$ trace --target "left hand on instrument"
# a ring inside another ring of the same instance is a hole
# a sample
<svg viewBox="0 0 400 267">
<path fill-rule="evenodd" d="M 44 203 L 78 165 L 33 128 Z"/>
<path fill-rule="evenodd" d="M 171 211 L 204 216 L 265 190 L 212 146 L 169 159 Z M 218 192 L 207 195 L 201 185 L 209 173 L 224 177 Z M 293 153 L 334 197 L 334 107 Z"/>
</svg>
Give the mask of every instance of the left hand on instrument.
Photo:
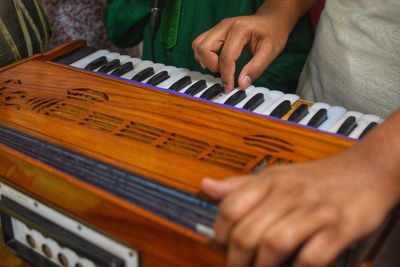
<svg viewBox="0 0 400 267">
<path fill-rule="evenodd" d="M 228 254 L 227 263 L 229 267 L 261 266 L 266 267 L 280 266 L 286 259 L 297 252 L 294 267 L 327 266 L 337 257 L 340 252 L 357 240 L 365 236 L 378 227 L 400 198 L 398 179 L 387 176 L 360 152 L 350 149 L 343 153 L 323 160 L 306 163 L 275 167 L 270 168 L 256 175 L 232 178 L 224 181 L 205 179 L 202 186 L 204 191 L 216 199 L 224 198 L 220 204 L 215 226 L 216 240 L 228 246 Z"/>
</svg>

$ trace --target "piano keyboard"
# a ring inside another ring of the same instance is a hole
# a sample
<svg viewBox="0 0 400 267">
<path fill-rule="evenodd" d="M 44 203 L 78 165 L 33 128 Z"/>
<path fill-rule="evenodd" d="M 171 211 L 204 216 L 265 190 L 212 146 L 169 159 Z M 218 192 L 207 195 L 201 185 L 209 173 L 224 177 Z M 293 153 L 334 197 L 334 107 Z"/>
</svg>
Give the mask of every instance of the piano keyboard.
<svg viewBox="0 0 400 267">
<path fill-rule="evenodd" d="M 373 114 L 364 114 L 354 111 L 348 111 L 344 108 L 319 102 L 315 103 L 304 101 L 294 94 L 288 94 L 262 87 L 250 86 L 247 90 L 235 89 L 226 95 L 223 91 L 220 78 L 183 68 L 179 68 L 123 55 L 105 50 L 96 50 L 86 47 L 77 52 L 74 56 L 59 62 L 84 70 L 105 74 L 154 86 L 161 89 L 170 90 L 194 97 L 231 107 L 246 110 L 261 115 L 274 117 L 332 133 L 355 139 L 359 139 L 384 120 Z"/>
</svg>

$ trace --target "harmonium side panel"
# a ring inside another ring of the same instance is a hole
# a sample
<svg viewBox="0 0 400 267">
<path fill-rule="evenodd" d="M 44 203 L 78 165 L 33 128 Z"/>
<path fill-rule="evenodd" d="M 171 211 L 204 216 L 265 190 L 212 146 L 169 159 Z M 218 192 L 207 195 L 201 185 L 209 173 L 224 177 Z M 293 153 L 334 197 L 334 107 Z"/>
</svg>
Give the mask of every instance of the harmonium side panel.
<svg viewBox="0 0 400 267">
<path fill-rule="evenodd" d="M 39 140 L 38 150 L 47 149 L 46 144 L 50 144 L 52 149 L 59 149 L 72 152 L 105 164 L 100 166 L 113 166 L 122 172 L 130 172 L 184 192 L 199 194 L 199 185 L 203 177 L 223 178 L 252 172 L 266 166 L 317 159 L 340 151 L 353 144 L 350 140 L 266 118 L 192 100 L 182 96 L 80 71 L 50 62 L 43 62 L 37 58 L 0 72 L 0 124 L 3 135 L 9 134 L 19 138 L 15 146 L 22 140 L 29 140 L 17 151 L 5 145 L 0 145 L 0 175 L 2 181 L 18 188 L 30 195 L 118 239 L 140 251 L 142 266 L 156 266 L 155 262 L 159 262 L 160 266 L 222 266 L 224 261 L 223 250 L 204 237 L 133 205 L 114 194 L 107 193 L 78 179 L 69 173 L 68 166 L 61 171 L 23 153 L 28 146 Z"/>
</svg>

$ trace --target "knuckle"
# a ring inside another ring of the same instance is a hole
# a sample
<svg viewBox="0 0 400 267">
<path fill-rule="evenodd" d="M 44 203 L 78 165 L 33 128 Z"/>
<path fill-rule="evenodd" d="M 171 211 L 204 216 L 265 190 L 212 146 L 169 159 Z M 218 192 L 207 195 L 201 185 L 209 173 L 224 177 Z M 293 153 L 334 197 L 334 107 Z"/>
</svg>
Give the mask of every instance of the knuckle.
<svg viewBox="0 0 400 267">
<path fill-rule="evenodd" d="M 263 50 L 269 53 L 270 53 L 274 51 L 274 47 L 272 43 L 273 42 L 263 42 L 262 47 Z"/>
<path fill-rule="evenodd" d="M 244 251 L 249 251 L 253 249 L 254 247 L 254 245 L 245 233 L 237 231 L 238 232 L 234 232 L 232 236 L 232 244 L 237 250 Z"/>
<path fill-rule="evenodd" d="M 298 190 L 303 192 L 300 194 L 300 198 L 303 203 L 314 206 L 318 208 L 319 207 L 321 202 L 321 198 L 319 194 L 317 192 L 310 190 L 305 189 L 307 188 L 301 187 Z"/>
<path fill-rule="evenodd" d="M 219 68 L 218 65 L 214 65 L 216 64 L 208 66 L 208 69 L 212 72 L 217 73 L 215 72 L 219 72 Z"/>
<path fill-rule="evenodd" d="M 268 233 L 263 240 L 262 243 L 263 246 L 269 248 L 276 253 L 281 254 L 286 254 L 289 248 L 288 247 L 281 237 L 278 232 L 274 232 L 276 233 Z"/>
<path fill-rule="evenodd" d="M 220 217 L 225 221 L 230 223 L 234 223 L 238 220 L 239 216 L 239 212 L 237 209 L 233 208 L 233 205 L 221 205 L 219 213 Z"/>
<path fill-rule="evenodd" d="M 272 55 L 278 55 L 282 49 L 282 47 L 279 43 L 273 42 L 263 42 L 262 48 L 265 53 Z"/>
<path fill-rule="evenodd" d="M 250 42 L 250 36 L 252 35 L 253 31 L 251 27 L 247 24 L 243 22 L 239 21 L 232 26 L 232 30 L 235 34 L 236 39 L 245 41 Z"/>
<path fill-rule="evenodd" d="M 282 231 L 275 236 L 275 240 L 277 241 L 277 247 L 278 245 L 280 251 L 289 251 L 295 247 L 296 245 L 296 241 L 297 233 L 291 228 L 287 228 L 283 231 Z"/>
<path fill-rule="evenodd" d="M 338 221 L 339 219 L 339 215 L 338 211 L 334 207 L 326 205 L 322 205 L 324 206 L 320 207 L 316 214 L 319 218 L 321 220 L 328 223 L 334 223 Z"/>
<path fill-rule="evenodd" d="M 232 18 L 225 18 L 223 19 L 222 19 L 220 23 L 221 25 L 230 24 L 232 20 Z"/>
<path fill-rule="evenodd" d="M 199 42 L 198 38 L 197 38 L 193 40 L 192 43 L 192 48 L 194 49 L 198 46 Z"/>
<path fill-rule="evenodd" d="M 247 23 L 240 19 L 236 19 L 233 23 L 233 25 L 231 25 L 235 28 L 242 30 L 246 30 L 248 27 L 248 23 Z"/>
<path fill-rule="evenodd" d="M 309 253 L 305 254 L 299 256 L 298 261 L 302 267 L 303 266 L 322 267 L 329 266 L 330 261 L 323 255 L 323 252 L 319 251 L 314 251 L 313 253 Z"/>
<path fill-rule="evenodd" d="M 226 53 L 221 53 L 220 58 L 221 65 L 222 64 L 230 64 L 232 62 L 232 58 Z"/>
<path fill-rule="evenodd" d="M 299 256 L 298 260 L 297 260 L 299 264 L 297 265 L 304 266 L 315 266 L 314 261 L 311 257 L 311 260 L 309 257 L 301 255 L 302 256 Z"/>
<path fill-rule="evenodd" d="M 203 41 L 201 44 L 198 44 L 195 50 L 197 54 L 201 57 L 204 57 L 207 53 L 206 54 L 207 48 L 207 47 L 204 43 Z"/>
<path fill-rule="evenodd" d="M 266 248 L 273 248 L 274 241 L 271 235 L 267 233 L 262 239 L 261 241 L 261 245 Z"/>
</svg>

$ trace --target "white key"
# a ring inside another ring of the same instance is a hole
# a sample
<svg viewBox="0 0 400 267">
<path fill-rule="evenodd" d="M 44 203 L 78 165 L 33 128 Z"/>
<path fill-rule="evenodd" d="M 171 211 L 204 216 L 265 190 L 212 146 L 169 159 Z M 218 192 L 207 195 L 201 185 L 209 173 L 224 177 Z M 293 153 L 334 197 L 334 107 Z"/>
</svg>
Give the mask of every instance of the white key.
<svg viewBox="0 0 400 267">
<path fill-rule="evenodd" d="M 322 109 L 327 109 L 327 111 L 330 107 L 328 104 L 319 102 L 315 102 L 309 109 L 309 112 L 303 119 L 299 121 L 299 124 L 303 125 L 307 125 L 317 112 Z"/>
<path fill-rule="evenodd" d="M 131 62 L 133 66 L 134 66 L 141 62 L 142 60 L 138 58 L 133 58 L 129 56 L 127 56 L 123 55 L 117 58 L 120 60 L 120 64 L 122 65 L 126 63 Z"/>
<path fill-rule="evenodd" d="M 330 128 L 346 113 L 346 109 L 342 107 L 336 106 L 331 106 L 327 111 L 327 115 L 328 119 L 317 128 L 324 131 L 326 131 Z"/>
<path fill-rule="evenodd" d="M 95 52 L 75 62 L 71 64 L 70 65 L 70 66 L 82 69 L 88 65 L 91 62 L 96 59 L 100 57 L 105 56 L 110 53 L 108 50 L 99 50 Z"/>
<path fill-rule="evenodd" d="M 285 94 L 275 101 L 270 105 L 263 111 L 261 113 L 265 115 L 270 115 L 275 109 L 278 105 L 287 100 L 289 101 L 292 106 L 299 98 L 299 96 L 294 94 Z"/>
<path fill-rule="evenodd" d="M 108 62 L 112 61 L 112 60 L 120 57 L 122 56 L 118 53 L 116 53 L 112 52 L 114 53 L 110 53 L 104 56 L 106 56 Z"/>
<path fill-rule="evenodd" d="M 134 67 L 140 63 L 142 62 L 142 60 L 138 58 L 134 58 L 127 56 L 123 56 L 120 58 L 121 64 L 121 65 L 126 64 L 124 63 L 130 62 L 132 63 Z"/>
<path fill-rule="evenodd" d="M 264 102 L 253 111 L 254 112 L 260 114 L 265 114 L 264 111 L 268 109 L 272 104 L 276 103 L 277 100 L 281 98 L 284 94 L 283 92 L 274 90 L 271 90 L 264 94 Z"/>
<path fill-rule="evenodd" d="M 355 117 L 357 122 L 361 118 L 363 114 L 359 112 L 353 111 L 350 111 L 346 112 L 344 116 L 343 116 L 329 129 L 328 130 L 329 132 L 336 133 L 342 125 L 343 123 L 348 117 L 353 116 Z"/>
<path fill-rule="evenodd" d="M 350 138 L 359 139 L 361 135 L 369 124 L 375 122 L 379 124 L 380 123 L 384 120 L 379 117 L 375 115 L 367 114 L 365 115 L 364 115 L 359 119 L 357 127 L 353 130 L 349 136 Z"/>
</svg>

